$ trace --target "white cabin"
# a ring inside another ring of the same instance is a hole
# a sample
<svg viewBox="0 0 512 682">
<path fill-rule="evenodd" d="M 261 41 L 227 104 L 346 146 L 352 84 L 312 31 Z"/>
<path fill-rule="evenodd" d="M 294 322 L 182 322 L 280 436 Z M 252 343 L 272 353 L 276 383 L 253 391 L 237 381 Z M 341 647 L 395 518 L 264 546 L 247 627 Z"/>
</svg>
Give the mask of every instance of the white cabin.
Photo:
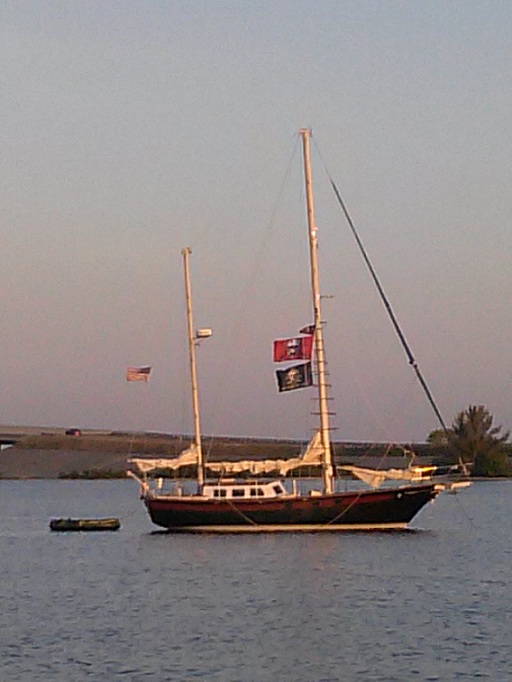
<svg viewBox="0 0 512 682">
<path fill-rule="evenodd" d="M 260 482 L 256 481 L 248 481 L 238 482 L 232 479 L 222 480 L 216 483 L 208 483 L 203 486 L 203 496 L 208 498 L 215 499 L 270 498 L 283 496 L 288 493 L 281 481 Z"/>
</svg>

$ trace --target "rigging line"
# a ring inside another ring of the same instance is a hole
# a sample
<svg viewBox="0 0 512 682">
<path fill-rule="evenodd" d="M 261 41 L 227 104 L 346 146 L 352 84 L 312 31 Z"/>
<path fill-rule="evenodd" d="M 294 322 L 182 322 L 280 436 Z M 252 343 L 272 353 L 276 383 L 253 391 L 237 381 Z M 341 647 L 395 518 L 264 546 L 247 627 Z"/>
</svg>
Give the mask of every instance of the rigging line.
<svg viewBox="0 0 512 682">
<path fill-rule="evenodd" d="M 265 252 L 269 250 L 272 239 L 276 229 L 277 214 L 281 206 L 285 189 L 288 183 L 294 164 L 294 160 L 300 148 L 298 143 L 299 137 L 294 134 L 292 148 L 283 178 L 278 188 L 277 196 L 272 207 L 269 219 L 264 230 L 264 235 L 256 252 L 252 267 L 248 271 L 248 278 L 239 303 L 235 312 L 232 316 L 232 324 L 226 331 L 225 338 L 235 340 L 243 334 L 247 325 L 247 317 L 243 314 L 246 299 L 255 286 L 257 278 Z M 217 400 L 212 410 L 212 425 L 218 423 L 220 409 L 224 407 L 222 400 Z M 213 445 L 213 433 L 215 429 L 212 429 L 211 438 L 204 441 L 206 459 L 210 455 Z M 225 362 L 218 367 L 218 374 L 224 377 L 228 374 L 226 370 L 228 359 L 227 355 Z M 225 379 L 219 379 L 218 385 L 225 385 Z"/>
<path fill-rule="evenodd" d="M 233 504 L 229 498 L 226 498 L 226 502 L 227 501 L 229 506 L 237 513 L 247 522 L 251 525 L 257 527 L 259 524 L 253 520 L 245 514 Z"/>
<path fill-rule="evenodd" d="M 447 427 L 429 388 L 406 340 L 388 299 L 379 280 L 360 238 L 346 206 L 336 185 L 324 163 L 324 167 L 330 183 L 339 204 L 343 212 L 363 258 L 372 278 L 394 328 L 406 353 L 409 363 L 415 371 L 418 380 L 423 389 L 434 412 L 445 433 L 448 431 Z"/>
<path fill-rule="evenodd" d="M 376 287 L 390 319 L 403 347 L 408 359 L 409 363 L 415 371 L 417 378 L 425 393 L 430 404 L 444 431 L 447 432 L 447 427 L 430 390 L 417 363 L 407 342 L 388 299 L 384 291 L 355 227 L 350 215 L 336 185 L 328 173 L 329 180 L 358 246 Z"/>
<path fill-rule="evenodd" d="M 294 160 L 300 148 L 298 143 L 299 137 L 294 135 L 294 143 L 282 181 L 278 188 L 277 195 L 271 210 L 269 219 L 264 231 L 264 237 L 260 243 L 252 268 L 249 273 L 248 282 L 245 288 L 246 292 L 255 286 L 256 278 L 261 268 L 261 262 L 265 252 L 269 249 L 276 227 L 276 222 L 278 211 L 281 207 L 285 188 L 289 180 L 294 163 Z"/>
<path fill-rule="evenodd" d="M 211 232 L 210 228 L 207 224 L 205 227 L 200 229 L 195 239 L 191 241 L 189 240 L 192 250 L 196 249 L 197 245 L 205 236 Z M 292 160 L 299 148 L 295 138 L 298 140 L 298 135 L 293 135 L 294 144 L 292 151 L 292 156 L 290 159 L 288 168 L 286 172 L 285 179 L 289 174 L 292 167 Z M 242 198 L 244 193 L 247 188 L 245 184 L 243 188 L 233 193 L 230 200 L 232 204 L 237 199 Z M 268 169 L 269 168 L 275 166 L 275 158 L 270 158 L 263 167 L 263 176 Z M 261 168 L 258 172 L 258 177 L 261 177 Z M 284 180 L 281 189 L 281 194 L 284 186 Z M 271 223 L 273 222 L 275 217 L 273 214 Z M 275 214 L 275 208 L 273 213 Z"/>
</svg>

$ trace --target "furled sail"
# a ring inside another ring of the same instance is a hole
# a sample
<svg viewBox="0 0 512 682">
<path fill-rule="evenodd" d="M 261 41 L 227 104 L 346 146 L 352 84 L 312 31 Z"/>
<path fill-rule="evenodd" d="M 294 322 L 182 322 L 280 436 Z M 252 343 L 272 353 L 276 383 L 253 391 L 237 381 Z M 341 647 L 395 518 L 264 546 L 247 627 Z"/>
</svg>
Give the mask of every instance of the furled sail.
<svg viewBox="0 0 512 682">
<path fill-rule="evenodd" d="M 321 466 L 324 449 L 321 442 L 321 433 L 317 431 L 310 442 L 303 456 L 289 459 L 274 459 L 208 462 L 206 466 L 207 471 L 212 475 L 229 476 L 241 474 L 249 474 L 254 476 L 271 474 L 285 476 L 294 469 L 309 466 Z M 197 447 L 193 444 L 176 458 L 163 458 L 157 459 L 135 458 L 129 459 L 129 464 L 142 474 L 149 476 L 153 475 L 164 476 L 166 472 L 175 472 L 182 467 L 197 465 L 198 459 Z"/>
<path fill-rule="evenodd" d="M 189 448 L 181 452 L 177 458 L 157 458 L 153 459 L 145 458 L 133 458 L 129 459 L 129 464 L 135 468 L 140 473 L 147 475 L 157 474 L 162 475 L 168 470 L 175 471 L 180 468 L 186 466 L 196 465 L 198 461 L 198 450 L 196 445 L 192 444 Z"/>
<path fill-rule="evenodd" d="M 298 462 L 301 464 L 321 464 L 324 456 L 324 448 L 322 442 L 321 433 L 318 429 L 309 443 L 307 448 L 302 458 L 298 458 Z"/>
<path fill-rule="evenodd" d="M 350 465 L 346 465 L 339 468 L 347 471 L 373 488 L 377 488 L 386 480 L 395 480 L 418 481 L 428 479 L 433 475 L 437 468 L 436 466 L 418 467 L 411 467 L 403 469 L 394 469 L 380 470 L 364 468 Z"/>
<path fill-rule="evenodd" d="M 321 466 L 324 450 L 321 441 L 321 432 L 316 431 L 303 456 L 287 459 L 278 459 L 254 460 L 211 462 L 207 462 L 207 469 L 212 472 L 225 476 L 246 473 L 253 475 L 273 474 L 283 476 L 285 476 L 295 469 L 308 466 Z"/>
</svg>

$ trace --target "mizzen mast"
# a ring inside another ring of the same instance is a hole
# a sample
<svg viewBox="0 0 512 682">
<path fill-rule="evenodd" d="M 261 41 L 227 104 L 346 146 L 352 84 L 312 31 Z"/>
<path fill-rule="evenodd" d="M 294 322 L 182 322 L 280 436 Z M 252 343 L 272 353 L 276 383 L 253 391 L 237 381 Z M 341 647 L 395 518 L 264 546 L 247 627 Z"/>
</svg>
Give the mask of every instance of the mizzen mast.
<svg viewBox="0 0 512 682">
<path fill-rule="evenodd" d="M 201 431 L 200 424 L 197 376 L 195 357 L 195 338 L 193 324 L 191 289 L 189 263 L 189 257 L 191 253 L 191 249 L 187 247 L 182 250 L 185 285 L 187 317 L 188 342 L 189 348 L 190 370 L 192 393 L 192 401 L 194 425 L 194 441 L 197 458 L 197 481 L 200 493 L 204 483 L 204 462 L 201 444 Z"/>
<path fill-rule="evenodd" d="M 327 390 L 321 307 L 321 300 L 319 283 L 317 249 L 317 229 L 315 224 L 313 195 L 310 158 L 310 145 L 311 129 L 301 129 L 300 134 L 302 138 L 308 225 L 310 257 L 310 267 L 314 315 L 316 359 L 318 380 L 318 394 L 320 418 L 320 426 L 323 454 L 323 473 L 324 493 L 333 493 L 333 470 L 327 397 Z"/>
</svg>

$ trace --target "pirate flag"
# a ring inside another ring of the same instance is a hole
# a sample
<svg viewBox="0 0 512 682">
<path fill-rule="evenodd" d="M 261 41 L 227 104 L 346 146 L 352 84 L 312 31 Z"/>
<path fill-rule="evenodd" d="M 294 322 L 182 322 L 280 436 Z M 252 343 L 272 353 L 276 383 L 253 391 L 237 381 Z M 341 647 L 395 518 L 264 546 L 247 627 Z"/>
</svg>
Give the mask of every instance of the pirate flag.
<svg viewBox="0 0 512 682">
<path fill-rule="evenodd" d="M 273 346 L 273 359 L 275 363 L 280 362 L 298 360 L 310 360 L 312 351 L 313 337 L 311 336 L 304 337 L 299 337 L 275 340 Z"/>
<path fill-rule="evenodd" d="M 312 373 L 311 362 L 295 365 L 283 370 L 276 370 L 276 374 L 279 392 L 283 392 L 311 386 L 313 382 Z"/>
</svg>

